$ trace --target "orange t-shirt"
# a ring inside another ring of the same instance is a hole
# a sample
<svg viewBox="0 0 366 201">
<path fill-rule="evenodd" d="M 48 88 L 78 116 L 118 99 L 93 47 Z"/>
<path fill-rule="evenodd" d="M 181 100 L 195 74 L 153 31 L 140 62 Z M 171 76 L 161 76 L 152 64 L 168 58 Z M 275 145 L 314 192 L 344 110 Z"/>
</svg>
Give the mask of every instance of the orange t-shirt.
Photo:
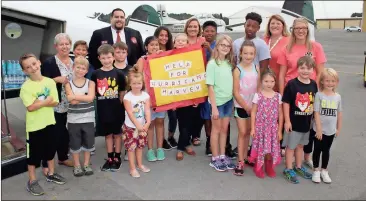
<svg viewBox="0 0 366 201">
<path fill-rule="evenodd" d="M 289 40 L 289 37 L 285 37 L 283 36 L 273 48 L 272 46 L 272 50 L 270 52 L 271 57 L 269 61 L 269 66 L 274 72 L 276 76 L 275 92 L 276 91 L 278 91 L 278 80 L 279 76 L 280 66 L 277 62 L 280 54 L 281 54 L 282 50 L 287 44 Z M 269 42 L 270 37 L 265 37 L 264 40 L 268 46 L 270 45 Z"/>
<path fill-rule="evenodd" d="M 284 47 L 279 55 L 277 62 L 280 66 L 287 66 L 287 71 L 285 77 L 285 87 L 289 80 L 296 78 L 298 75 L 297 66 L 297 62 L 300 57 L 307 55 L 311 56 L 315 61 L 315 64 L 318 65 L 327 62 L 327 60 L 323 49 L 321 44 L 317 42 L 313 41 L 312 42 L 312 50 L 308 52 L 306 45 L 299 45 L 295 44 L 292 49 L 291 52 L 292 53 L 288 52 L 286 47 Z M 311 76 L 311 79 L 316 80 L 316 71 L 314 70 Z"/>
<path fill-rule="evenodd" d="M 197 39 L 196 43 L 192 44 L 188 44 L 188 46 L 191 46 L 199 44 L 201 45 L 204 41 L 205 43 L 205 38 L 200 36 L 197 38 Z"/>
</svg>

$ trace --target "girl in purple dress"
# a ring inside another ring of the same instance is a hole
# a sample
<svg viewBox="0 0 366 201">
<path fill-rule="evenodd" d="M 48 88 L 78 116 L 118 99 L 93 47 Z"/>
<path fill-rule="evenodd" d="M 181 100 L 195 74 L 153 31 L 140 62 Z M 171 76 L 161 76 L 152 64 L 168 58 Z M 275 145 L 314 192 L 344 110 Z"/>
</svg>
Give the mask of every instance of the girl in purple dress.
<svg viewBox="0 0 366 201">
<path fill-rule="evenodd" d="M 273 168 L 281 162 L 280 147 L 279 141 L 281 140 L 282 136 L 283 117 L 281 95 L 273 90 L 275 83 L 275 73 L 271 70 L 267 68 L 260 77 L 261 79 L 261 88 L 260 92 L 255 94 L 253 98 L 253 102 L 251 114 L 251 136 L 253 137 L 251 153 L 249 160 L 250 161 L 255 163 L 253 170 L 258 178 L 264 178 L 265 176 L 263 169 L 265 166 L 265 171 L 269 177 L 275 177 L 276 174 Z"/>
</svg>

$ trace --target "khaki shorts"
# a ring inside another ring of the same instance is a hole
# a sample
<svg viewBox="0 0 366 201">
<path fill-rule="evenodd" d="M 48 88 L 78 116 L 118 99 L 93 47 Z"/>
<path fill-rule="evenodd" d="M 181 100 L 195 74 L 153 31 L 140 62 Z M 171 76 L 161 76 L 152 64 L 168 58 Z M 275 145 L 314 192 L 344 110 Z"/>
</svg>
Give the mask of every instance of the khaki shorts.
<svg viewBox="0 0 366 201">
<path fill-rule="evenodd" d="M 303 133 L 301 132 L 292 131 L 289 133 L 285 132 L 283 139 L 283 141 L 282 146 L 283 146 L 292 150 L 293 150 L 299 145 L 307 145 L 309 142 L 309 134 L 310 132 Z"/>
</svg>

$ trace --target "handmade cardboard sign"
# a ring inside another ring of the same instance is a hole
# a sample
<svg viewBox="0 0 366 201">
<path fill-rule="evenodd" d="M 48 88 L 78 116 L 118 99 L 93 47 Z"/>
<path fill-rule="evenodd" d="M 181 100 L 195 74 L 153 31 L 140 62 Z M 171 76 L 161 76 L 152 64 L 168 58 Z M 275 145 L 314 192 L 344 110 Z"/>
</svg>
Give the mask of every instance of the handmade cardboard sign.
<svg viewBox="0 0 366 201">
<path fill-rule="evenodd" d="M 204 102 L 208 95 L 208 89 L 206 83 L 206 77 L 205 68 L 206 64 L 205 57 L 205 52 L 201 46 L 197 45 L 184 48 L 167 51 L 159 54 L 148 56 L 144 64 L 144 77 L 146 89 L 150 96 L 152 108 L 157 112 L 198 104 Z"/>
</svg>

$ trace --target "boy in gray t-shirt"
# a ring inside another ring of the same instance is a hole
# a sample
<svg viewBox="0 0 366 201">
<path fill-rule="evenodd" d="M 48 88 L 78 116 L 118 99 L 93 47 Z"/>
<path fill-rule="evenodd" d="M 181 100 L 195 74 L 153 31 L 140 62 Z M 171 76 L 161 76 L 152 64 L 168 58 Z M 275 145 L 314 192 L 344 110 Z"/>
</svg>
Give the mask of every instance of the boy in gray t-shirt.
<svg viewBox="0 0 366 201">
<path fill-rule="evenodd" d="M 233 47 L 234 55 L 236 59 L 236 63 L 239 64 L 240 60 L 239 58 L 240 56 L 240 49 L 242 45 L 245 40 L 250 40 L 255 44 L 256 50 L 256 56 L 254 60 L 254 64 L 260 66 L 260 70 L 262 73 L 264 69 L 268 68 L 270 56 L 270 51 L 268 46 L 265 42 L 265 41 L 260 38 L 256 35 L 260 28 L 260 26 L 262 22 L 262 16 L 257 13 L 253 12 L 246 14 L 245 21 L 245 37 L 240 38 L 236 39 L 233 43 Z"/>
</svg>

